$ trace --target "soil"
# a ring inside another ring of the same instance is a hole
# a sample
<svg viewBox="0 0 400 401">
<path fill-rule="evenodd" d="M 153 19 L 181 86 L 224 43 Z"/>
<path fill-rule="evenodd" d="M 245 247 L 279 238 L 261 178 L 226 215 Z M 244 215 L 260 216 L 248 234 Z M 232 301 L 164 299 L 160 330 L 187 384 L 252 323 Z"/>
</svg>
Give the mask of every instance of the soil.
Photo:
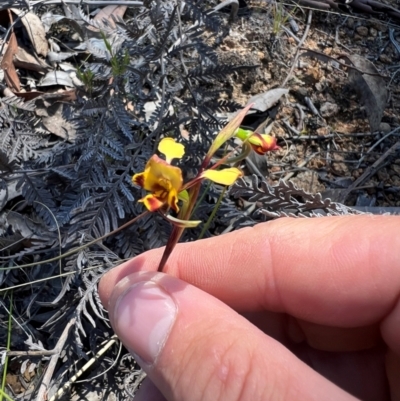
<svg viewBox="0 0 400 401">
<path fill-rule="evenodd" d="M 271 184 L 293 172 L 291 180 L 304 190 L 314 193 L 336 188 L 334 200 L 340 200 L 348 205 L 369 206 L 400 206 L 398 193 L 400 181 L 399 170 L 400 162 L 398 154 L 360 185 L 345 199 L 341 199 L 341 187 L 345 188 L 363 174 L 366 168 L 375 162 L 397 139 L 396 129 L 399 125 L 399 93 L 397 72 L 400 67 L 398 62 L 400 55 L 389 39 L 389 28 L 397 29 L 384 22 L 360 16 L 341 16 L 336 14 L 314 11 L 309 31 L 301 47 L 330 56 L 329 62 L 307 57 L 299 57 L 286 86 L 291 92 L 282 100 L 271 133 L 277 137 L 282 150 L 268 155 L 269 170 L 266 174 Z M 230 34 L 220 46 L 220 60 L 233 63 L 258 64 L 259 68 L 247 74 L 236 74 L 228 84 L 233 93 L 232 98 L 244 105 L 251 96 L 282 86 L 289 73 L 298 48 L 297 38 L 301 39 L 306 27 L 307 9 L 285 8 L 296 21 L 299 31 L 294 35 L 288 23 L 284 24 L 285 30 L 280 26 L 274 34 L 274 5 L 265 3 L 263 7 L 252 9 L 250 15 L 232 24 Z M 379 130 L 372 135 L 367 113 L 348 77 L 348 71 L 337 64 L 334 60 L 342 60 L 344 55 L 359 55 L 372 62 L 385 80 L 389 93 Z M 316 110 L 312 112 L 307 106 L 306 97 L 310 99 Z M 287 124 L 296 129 L 297 135 L 288 128 Z M 303 109 L 304 117 L 300 118 L 299 108 Z M 388 136 L 376 146 L 373 146 L 385 136 Z M 328 194 L 332 199 L 332 190 Z"/>
</svg>

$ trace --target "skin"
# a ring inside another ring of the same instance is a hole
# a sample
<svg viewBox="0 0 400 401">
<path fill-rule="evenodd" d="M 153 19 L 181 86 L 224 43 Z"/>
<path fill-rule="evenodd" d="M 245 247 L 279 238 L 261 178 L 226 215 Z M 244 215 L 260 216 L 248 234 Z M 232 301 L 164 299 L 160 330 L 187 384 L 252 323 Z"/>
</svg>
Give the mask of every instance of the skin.
<svg viewBox="0 0 400 401">
<path fill-rule="evenodd" d="M 400 218 L 392 216 L 342 216 L 311 219 L 280 219 L 214 238 L 178 245 L 173 252 L 165 268 L 165 275 L 155 273 L 163 250 L 158 249 L 147 252 L 113 269 L 101 280 L 99 290 L 103 304 L 108 308 L 112 325 L 128 349 L 135 329 L 122 333 L 116 327 L 115 305 L 120 295 L 134 282 L 148 280 L 156 282 L 171 295 L 178 307 L 177 317 L 164 347 L 154 363 L 143 366 L 149 377 L 138 393 L 137 400 L 216 401 L 251 400 L 256 401 L 323 400 L 348 401 L 357 399 L 368 400 L 400 400 Z"/>
</svg>

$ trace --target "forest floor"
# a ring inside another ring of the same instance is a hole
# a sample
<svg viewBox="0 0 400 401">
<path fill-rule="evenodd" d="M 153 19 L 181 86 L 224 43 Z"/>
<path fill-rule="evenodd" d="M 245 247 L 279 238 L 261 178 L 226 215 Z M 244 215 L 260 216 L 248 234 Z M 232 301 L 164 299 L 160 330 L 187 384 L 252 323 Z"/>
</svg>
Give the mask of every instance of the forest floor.
<svg viewBox="0 0 400 401">
<path fill-rule="evenodd" d="M 400 117 L 400 89 L 399 84 L 400 52 L 390 39 L 390 29 L 394 34 L 394 41 L 400 31 L 393 25 L 359 15 L 346 16 L 318 11 L 313 11 L 297 8 L 291 14 L 299 30 L 294 36 L 289 23 L 276 27 L 277 11 L 272 6 L 256 8 L 247 18 L 241 18 L 231 26 L 231 33 L 224 41 L 221 47 L 220 57 L 225 60 L 261 65 L 258 69 L 248 74 L 237 74 L 229 83 L 232 87 L 234 100 L 245 104 L 250 97 L 278 87 L 289 88 L 289 94 L 278 109 L 271 132 L 280 139 L 281 150 L 268 155 L 269 162 L 268 179 L 274 181 L 289 177 L 297 186 L 311 193 L 321 192 L 333 200 L 362 207 L 377 206 L 400 206 L 400 160 L 398 150 L 381 157 L 398 142 Z M 376 69 L 384 78 L 381 82 L 388 90 L 385 96 L 376 86 L 369 92 L 362 87 L 359 95 L 348 74 L 339 64 L 346 55 L 357 55 L 372 62 Z M 379 132 L 372 133 L 368 117 L 370 110 L 361 99 L 369 98 L 375 106 L 375 96 L 387 97 L 382 109 L 383 115 L 378 127 Z M 311 50 L 307 56 L 302 56 L 307 50 Z M 352 184 L 351 191 L 345 191 Z"/>
<path fill-rule="evenodd" d="M 322 197 L 367 211 L 399 213 L 400 197 L 400 23 L 387 21 L 384 17 L 372 18 L 366 15 L 329 13 L 293 5 L 261 1 L 248 1 L 248 9 L 229 25 L 229 32 L 217 49 L 219 59 L 226 64 L 258 66 L 249 70 L 236 72 L 221 82 L 225 89 L 224 98 L 246 105 L 251 97 L 259 95 L 269 97 L 274 89 L 283 88 L 288 92 L 257 118 L 257 122 L 266 123 L 264 129 L 277 138 L 280 149 L 265 156 L 252 155 L 247 162 L 247 172 L 264 176 L 270 184 L 277 184 L 281 180 L 293 182 L 297 187 L 312 194 L 321 193 Z M 21 362 L 11 362 L 8 367 L 7 384 L 9 392 L 17 399 L 32 399 L 33 390 L 27 391 L 31 382 L 35 382 L 39 375 L 35 366 L 30 371 L 26 366 L 21 371 Z M 98 389 L 108 385 L 100 377 L 84 386 L 75 386 L 71 400 L 102 399 Z M 122 383 L 128 377 L 133 383 L 136 377 L 120 360 L 117 371 Z M 385 2 L 396 8 L 399 4 L 394 0 Z M 6 313 L 2 313 L 3 329 L 6 325 Z M 116 399 L 115 394 L 109 394 L 108 401 Z M 210 6 L 215 6 L 219 1 L 209 1 Z"/>
</svg>

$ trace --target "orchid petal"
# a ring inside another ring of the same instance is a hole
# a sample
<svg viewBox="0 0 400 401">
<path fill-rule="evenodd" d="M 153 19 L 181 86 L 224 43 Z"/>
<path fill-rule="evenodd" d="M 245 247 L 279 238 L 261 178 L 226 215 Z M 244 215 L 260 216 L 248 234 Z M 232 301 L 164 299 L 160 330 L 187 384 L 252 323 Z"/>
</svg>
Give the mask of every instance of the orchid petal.
<svg viewBox="0 0 400 401">
<path fill-rule="evenodd" d="M 160 189 L 160 186 L 166 190 L 170 191 L 170 188 L 174 188 L 178 191 L 182 186 L 183 181 L 181 168 L 172 166 L 162 159 L 156 155 L 153 155 L 148 162 L 145 169 L 146 178 L 144 184 L 144 189 L 154 192 Z"/>
<path fill-rule="evenodd" d="M 201 175 L 202 178 L 205 178 L 222 185 L 231 185 L 236 181 L 238 177 L 242 176 L 243 174 L 240 170 L 234 167 L 231 167 L 233 168 L 229 168 L 220 170 L 205 170 Z"/>
<path fill-rule="evenodd" d="M 171 165 L 156 155 L 153 155 L 146 164 L 145 171 L 141 173 L 135 174 L 132 178 L 133 183 L 140 186 L 146 190 L 153 193 L 141 198 L 140 202 L 143 202 L 148 210 L 153 211 L 160 209 L 162 206 L 167 205 L 176 212 L 179 212 L 178 201 L 179 200 L 178 195 L 181 192 L 183 183 L 182 172 L 180 168 Z"/>
<path fill-rule="evenodd" d="M 269 151 L 276 150 L 280 149 L 279 148 L 276 143 L 276 138 L 270 135 L 264 134 L 255 133 L 249 137 L 248 141 L 256 152 L 263 155 L 264 154 Z"/>
<path fill-rule="evenodd" d="M 228 140 L 234 136 L 242 121 L 246 114 L 253 105 L 252 103 L 243 109 L 223 128 L 218 134 L 211 145 L 203 163 L 204 168 L 208 164 L 215 152 Z"/>
<path fill-rule="evenodd" d="M 147 174 L 144 172 L 142 173 L 134 174 L 132 178 L 132 182 L 137 185 L 143 188 L 144 188 Z"/>
<path fill-rule="evenodd" d="M 179 212 L 178 201 L 178 194 L 176 190 L 175 189 L 171 189 L 168 193 L 168 197 L 167 202 L 170 207 L 177 213 Z"/>
<path fill-rule="evenodd" d="M 163 206 L 164 204 L 164 202 L 157 198 L 155 195 L 150 194 L 139 200 L 139 202 L 142 202 L 149 211 L 153 212 L 157 210 Z"/>
<path fill-rule="evenodd" d="M 181 144 L 176 142 L 173 138 L 163 138 L 160 142 L 158 148 L 159 152 L 165 155 L 167 163 L 168 162 L 169 163 L 175 158 L 181 159 L 183 156 L 185 152 L 184 145 Z"/>
</svg>

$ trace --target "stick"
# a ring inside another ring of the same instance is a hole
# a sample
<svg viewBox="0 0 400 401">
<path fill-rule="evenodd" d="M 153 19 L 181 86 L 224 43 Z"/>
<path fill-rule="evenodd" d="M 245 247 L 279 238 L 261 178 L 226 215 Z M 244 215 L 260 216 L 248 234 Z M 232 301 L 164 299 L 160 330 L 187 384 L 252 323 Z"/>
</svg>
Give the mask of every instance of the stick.
<svg viewBox="0 0 400 401">
<path fill-rule="evenodd" d="M 364 182 L 375 174 L 379 169 L 383 167 L 383 161 L 390 156 L 396 152 L 400 147 L 400 139 L 390 148 L 377 160 L 372 165 L 368 167 L 360 177 L 344 191 L 340 198 L 338 202 L 343 203 L 351 192 Z"/>
<path fill-rule="evenodd" d="M 297 47 L 296 53 L 290 70 L 289 73 L 284 81 L 281 86 L 281 87 L 285 87 L 287 83 L 290 79 L 292 75 L 300 54 L 300 49 L 302 46 L 308 35 L 312 19 L 312 10 L 309 10 L 306 28 L 302 37 Z"/>
<path fill-rule="evenodd" d="M 54 350 L 56 353 L 52 356 L 48 365 L 38 392 L 37 399 L 39 401 L 45 401 L 47 398 L 47 392 L 49 388 L 49 384 L 54 372 L 57 363 L 64 345 L 68 337 L 70 327 L 74 326 L 76 319 L 74 316 L 68 323 L 64 329 L 60 337 Z"/>
<path fill-rule="evenodd" d="M 70 389 L 73 383 L 77 381 L 77 379 L 105 353 L 114 343 L 118 342 L 118 339 L 116 335 L 113 335 L 111 338 L 102 349 L 83 366 L 73 377 L 58 390 L 56 394 L 51 397 L 50 401 L 55 401 L 64 395 L 66 391 Z"/>
</svg>

